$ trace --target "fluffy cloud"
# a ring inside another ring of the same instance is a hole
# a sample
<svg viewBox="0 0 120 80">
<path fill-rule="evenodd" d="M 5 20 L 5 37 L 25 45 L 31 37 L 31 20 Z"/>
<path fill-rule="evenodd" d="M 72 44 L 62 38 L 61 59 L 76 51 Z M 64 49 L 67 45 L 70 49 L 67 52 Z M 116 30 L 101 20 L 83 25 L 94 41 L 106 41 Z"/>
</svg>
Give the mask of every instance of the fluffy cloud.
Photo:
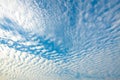
<svg viewBox="0 0 120 80">
<path fill-rule="evenodd" d="M 46 0 L 47 1 L 39 0 L 20 0 L 22 1 L 16 0 L 0 0 L 0 80 L 120 80 L 120 65 L 119 61 L 120 61 L 119 55 L 120 49 L 120 15 L 119 17 L 120 9 L 119 11 L 120 5 L 119 0 L 98 1 L 96 0 L 88 1 L 78 0 L 63 1 L 65 0 L 52 0 L 54 1 Z"/>
</svg>

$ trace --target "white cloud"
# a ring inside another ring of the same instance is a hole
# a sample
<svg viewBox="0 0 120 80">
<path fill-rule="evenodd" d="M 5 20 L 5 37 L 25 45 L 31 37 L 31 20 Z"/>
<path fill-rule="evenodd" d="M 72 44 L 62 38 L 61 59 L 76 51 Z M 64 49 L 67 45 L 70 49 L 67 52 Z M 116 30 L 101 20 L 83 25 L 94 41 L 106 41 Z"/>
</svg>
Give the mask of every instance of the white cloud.
<svg viewBox="0 0 120 80">
<path fill-rule="evenodd" d="M 32 6 L 29 6 L 29 4 L 30 2 L 26 4 L 25 4 L 22 2 L 18 0 L 0 0 L 0 16 L 1 14 L 0 18 L 2 18 L 6 17 L 11 20 L 15 22 L 16 24 L 20 26 L 27 31 L 34 31 L 38 33 L 39 31 L 39 34 L 43 34 L 44 32 L 45 27 L 44 18 L 43 19 L 42 14 L 44 14 L 44 12 L 40 10 L 38 11 L 40 12 L 36 12 L 32 7 Z M 19 26 L 15 26 L 16 28 Z M 29 8 L 31 7 L 31 9 Z"/>
<path fill-rule="evenodd" d="M 78 3 L 78 6 L 74 6 L 76 2 L 70 3 L 69 1 L 62 4 L 62 2 L 58 3 L 56 1 L 53 5 L 53 1 L 49 2 L 48 4 L 43 2 L 47 9 L 40 9 L 38 2 L 34 3 L 30 0 L 20 0 L 22 1 L 16 0 L 0 0 L 0 24 L 10 26 L 15 30 L 5 30 L 1 28 L 4 27 L 0 25 L 0 80 L 57 80 L 88 80 L 108 78 L 110 77 L 114 79 L 119 78 L 120 70 L 119 66 L 120 66 L 119 62 L 120 60 L 119 56 L 120 48 L 120 42 L 119 31 L 120 21 L 119 14 L 113 12 L 119 8 L 119 4 L 115 4 L 118 6 L 113 6 L 112 2 L 108 2 L 107 6 L 101 4 L 104 2 L 99 1 L 93 8 L 91 5 L 91 1 L 87 2 L 88 1 Z M 78 13 L 77 15 L 75 26 L 70 26 L 71 21 L 70 20 L 73 13 L 69 15 L 71 11 L 70 7 L 77 7 Z M 70 48 L 67 53 L 61 54 L 57 49 L 63 50 L 67 48 Z M 65 6 L 66 10 L 62 15 L 61 8 L 59 8 Z M 5 18 L 12 20 L 11 24 L 4 19 Z M 95 12 L 91 13 L 89 9 L 92 9 L 95 8 Z M 45 57 L 48 57 L 46 56 L 55 57 L 49 60 Z M 2 40 L 6 40 L 6 44 L 2 44 Z M 109 11 L 104 12 L 107 7 Z M 23 31 L 23 35 L 19 33 Z M 54 44 L 54 42 L 56 46 L 50 46 Z M 14 47 L 9 47 L 10 44 Z M 54 48 L 58 47 L 55 51 L 54 49 Z M 97 6 L 101 8 L 99 10 Z M 111 22 L 112 19 L 115 22 Z M 17 45 L 13 45 L 14 42 Z M 44 59 L 42 55 L 45 55 Z M 24 32 L 27 33 L 28 34 L 24 34 Z M 52 49 L 47 49 L 51 47 Z M 115 8 L 111 8 L 111 6 Z M 42 34 L 42 38 L 40 38 Z M 39 55 L 34 55 L 37 54 Z"/>
</svg>

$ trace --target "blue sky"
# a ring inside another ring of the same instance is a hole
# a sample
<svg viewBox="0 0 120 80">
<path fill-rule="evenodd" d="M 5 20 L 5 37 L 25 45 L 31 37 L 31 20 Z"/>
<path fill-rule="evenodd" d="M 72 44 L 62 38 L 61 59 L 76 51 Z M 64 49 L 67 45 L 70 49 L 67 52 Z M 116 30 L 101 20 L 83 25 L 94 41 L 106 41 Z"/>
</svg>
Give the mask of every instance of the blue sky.
<svg viewBox="0 0 120 80">
<path fill-rule="evenodd" d="M 120 78 L 120 57 L 119 59 L 120 53 L 120 1 L 118 0 L 20 0 L 22 1 L 16 0 L 0 0 L 0 80 L 119 80 Z"/>
</svg>

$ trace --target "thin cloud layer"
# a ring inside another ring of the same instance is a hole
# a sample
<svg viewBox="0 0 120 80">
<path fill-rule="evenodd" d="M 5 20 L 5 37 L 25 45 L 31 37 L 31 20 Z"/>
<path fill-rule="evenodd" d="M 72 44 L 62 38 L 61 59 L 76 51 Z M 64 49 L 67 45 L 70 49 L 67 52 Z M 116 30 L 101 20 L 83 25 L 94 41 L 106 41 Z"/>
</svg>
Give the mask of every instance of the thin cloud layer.
<svg viewBox="0 0 120 80">
<path fill-rule="evenodd" d="M 120 57 L 119 59 L 120 53 L 120 14 L 119 16 L 120 10 L 120 0 L 100 0 L 102 1 L 94 0 L 89 1 L 79 0 L 68 0 L 70 1 L 62 0 L 52 0 L 54 1 L 46 0 L 20 0 L 22 1 L 16 0 L 0 0 L 0 80 L 119 80 L 120 78 Z"/>
</svg>

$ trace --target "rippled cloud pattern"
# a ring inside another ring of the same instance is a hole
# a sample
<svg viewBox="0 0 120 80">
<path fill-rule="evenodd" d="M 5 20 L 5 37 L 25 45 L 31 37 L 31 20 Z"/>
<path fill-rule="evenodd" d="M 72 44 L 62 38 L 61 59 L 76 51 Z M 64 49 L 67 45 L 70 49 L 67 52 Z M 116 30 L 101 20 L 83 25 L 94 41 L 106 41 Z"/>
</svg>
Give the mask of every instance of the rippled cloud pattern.
<svg viewBox="0 0 120 80">
<path fill-rule="evenodd" d="M 120 0 L 0 0 L 0 80 L 120 80 Z"/>
</svg>

